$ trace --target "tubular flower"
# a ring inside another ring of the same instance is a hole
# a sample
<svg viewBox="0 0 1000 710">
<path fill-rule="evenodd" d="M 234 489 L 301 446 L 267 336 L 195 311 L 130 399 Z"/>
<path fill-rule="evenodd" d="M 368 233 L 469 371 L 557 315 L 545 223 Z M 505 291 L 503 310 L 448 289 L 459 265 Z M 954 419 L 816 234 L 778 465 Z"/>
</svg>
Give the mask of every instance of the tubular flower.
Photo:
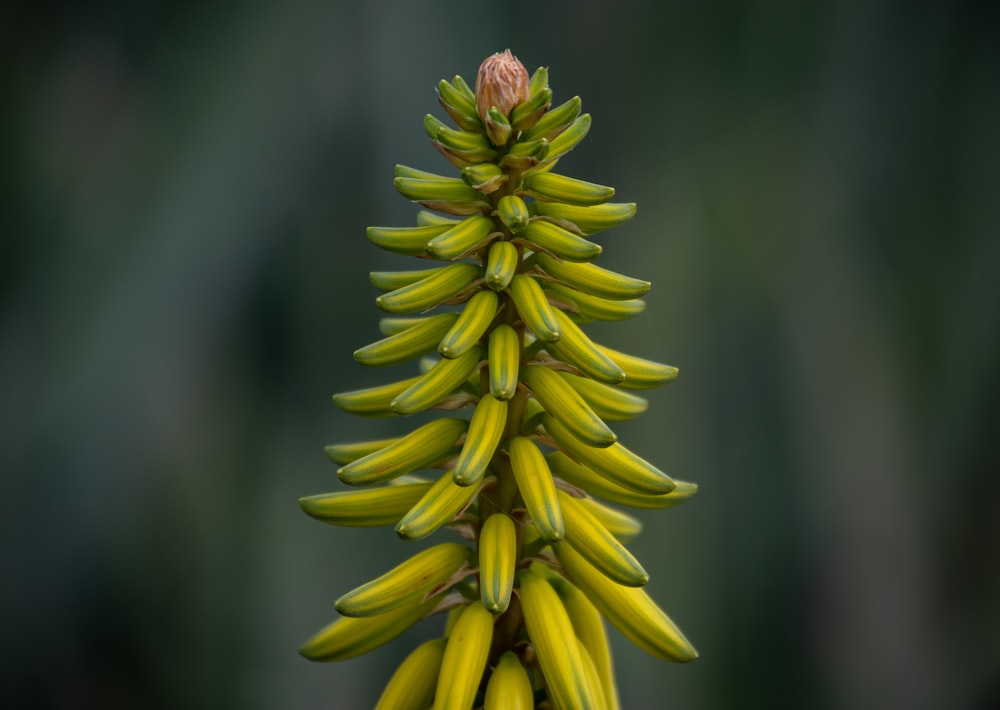
<svg viewBox="0 0 1000 710">
<path fill-rule="evenodd" d="M 603 247 L 592 237 L 632 219 L 635 204 L 611 202 L 615 189 L 555 172 L 559 159 L 583 140 L 591 121 L 576 97 L 554 107 L 545 67 L 530 75 L 509 51 L 485 60 L 473 91 L 461 77 L 438 83 L 438 100 L 456 128 L 429 115 L 423 123 L 434 148 L 459 170 L 456 178 L 398 165 L 394 187 L 421 208 L 412 227 L 369 227 L 367 237 L 382 250 L 422 259 L 427 268 L 370 274 L 383 312 L 381 339 L 355 351 L 356 361 L 373 367 L 418 363 L 417 371 L 385 385 L 334 395 L 334 402 L 347 412 L 369 417 L 407 416 L 432 411 L 445 412 L 400 437 L 327 446 L 326 451 L 348 489 L 301 499 L 303 510 L 315 519 L 341 526 L 393 526 L 403 540 L 421 540 L 446 527 L 460 534 L 458 541 L 440 542 L 341 597 L 335 605 L 341 617 L 304 643 L 300 654 L 315 661 L 345 660 L 385 644 L 428 616 L 446 614 L 442 636 L 417 648 L 401 665 L 378 703 L 378 708 L 618 708 L 619 703 L 604 622 L 609 622 L 646 652 L 670 661 L 692 661 L 698 652 L 642 588 L 649 576 L 623 543 L 640 531 L 639 521 L 610 504 L 650 509 L 671 507 L 692 497 L 697 486 L 673 479 L 620 442 L 610 424 L 642 414 L 648 403 L 636 391 L 668 383 L 678 375 L 675 368 L 623 353 L 593 341 L 583 329 L 588 322 L 624 320 L 642 311 L 650 283 L 595 265 Z"/>
</svg>

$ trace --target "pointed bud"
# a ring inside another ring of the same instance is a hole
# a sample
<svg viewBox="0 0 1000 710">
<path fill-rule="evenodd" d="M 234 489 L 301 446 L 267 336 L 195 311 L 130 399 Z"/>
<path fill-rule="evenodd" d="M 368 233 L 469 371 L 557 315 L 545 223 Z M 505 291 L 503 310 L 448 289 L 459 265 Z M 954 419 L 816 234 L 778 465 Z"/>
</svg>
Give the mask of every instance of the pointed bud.
<svg viewBox="0 0 1000 710">
<path fill-rule="evenodd" d="M 488 110 L 486 123 L 487 133 L 493 145 L 498 146 L 505 145 L 510 137 L 512 132 L 511 125 L 507 117 L 499 109 L 494 106 Z"/>
<path fill-rule="evenodd" d="M 496 107 L 505 117 L 509 117 L 512 109 L 529 97 L 530 78 L 525 66 L 508 50 L 502 53 L 497 53 L 484 60 L 479 69 L 475 90 L 477 110 L 484 123 L 488 121 L 488 113 L 491 107 Z"/>
</svg>

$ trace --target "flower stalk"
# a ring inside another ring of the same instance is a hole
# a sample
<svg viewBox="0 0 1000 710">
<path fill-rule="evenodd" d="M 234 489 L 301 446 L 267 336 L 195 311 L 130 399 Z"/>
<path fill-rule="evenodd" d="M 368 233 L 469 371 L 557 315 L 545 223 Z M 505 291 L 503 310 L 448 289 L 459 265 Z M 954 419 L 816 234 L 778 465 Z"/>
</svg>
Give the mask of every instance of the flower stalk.
<svg viewBox="0 0 1000 710">
<path fill-rule="evenodd" d="M 530 74 L 508 50 L 484 60 L 473 91 L 461 77 L 438 83 L 438 100 L 456 128 L 428 115 L 424 124 L 432 144 L 461 174 L 450 177 L 397 165 L 394 185 L 403 196 L 421 206 L 414 227 L 369 227 L 368 238 L 381 249 L 424 260 L 431 268 L 371 274 L 371 283 L 384 292 L 375 301 L 389 315 L 380 322 L 383 338 L 354 352 L 357 362 L 371 366 L 419 365 L 419 373 L 381 386 L 334 395 L 334 402 L 347 412 L 372 418 L 446 412 L 401 437 L 327 446 L 341 481 L 356 488 L 301 499 L 305 513 L 330 524 L 357 527 L 392 525 L 403 540 L 421 540 L 447 527 L 465 541 L 440 542 L 338 599 L 340 618 L 308 640 L 299 651 L 313 661 L 341 661 L 379 647 L 427 617 L 446 614 L 442 638 L 420 645 L 397 670 L 379 701 L 378 708 L 619 708 L 604 619 L 641 648 L 668 661 L 686 662 L 698 657 L 692 645 L 642 588 L 650 577 L 623 544 L 641 529 L 640 521 L 609 504 L 651 509 L 677 506 L 697 492 L 695 484 L 676 481 L 619 442 L 609 423 L 630 419 L 646 410 L 647 402 L 636 391 L 671 382 L 677 369 L 613 350 L 590 339 L 583 328 L 588 322 L 624 320 L 642 312 L 650 283 L 596 266 L 603 247 L 591 237 L 630 220 L 636 205 L 612 202 L 613 188 L 555 173 L 558 160 L 582 141 L 591 125 L 578 97 L 554 107 L 546 68 Z"/>
</svg>

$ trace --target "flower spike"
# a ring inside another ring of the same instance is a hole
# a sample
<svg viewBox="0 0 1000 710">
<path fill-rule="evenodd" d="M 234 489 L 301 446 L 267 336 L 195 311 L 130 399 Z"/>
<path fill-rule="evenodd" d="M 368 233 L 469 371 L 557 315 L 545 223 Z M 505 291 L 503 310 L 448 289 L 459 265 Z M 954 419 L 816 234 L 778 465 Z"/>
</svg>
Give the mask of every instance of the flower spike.
<svg viewBox="0 0 1000 710">
<path fill-rule="evenodd" d="M 431 144 L 460 174 L 449 176 L 397 164 L 394 187 L 421 208 L 412 226 L 367 228 L 368 240 L 389 253 L 423 259 L 423 269 L 371 272 L 377 307 L 388 314 L 379 324 L 383 338 L 355 350 L 354 358 L 361 366 L 414 368 L 387 384 L 334 395 L 334 402 L 348 413 L 370 417 L 421 417 L 406 435 L 327 446 L 340 480 L 352 488 L 300 498 L 302 510 L 324 523 L 348 527 L 391 527 L 403 541 L 423 540 L 444 529 L 460 536 L 425 548 L 375 579 L 341 596 L 334 605 L 342 616 L 309 639 L 299 651 L 313 661 L 340 661 L 373 650 L 430 616 L 441 614 L 442 635 L 417 647 L 394 673 L 376 707 L 462 710 L 512 708 L 619 709 L 620 703 L 605 625 L 609 622 L 647 653 L 683 663 L 698 657 L 692 644 L 643 589 L 650 576 L 625 545 L 642 530 L 642 522 L 612 505 L 661 510 L 689 500 L 698 486 L 674 479 L 621 443 L 609 424 L 639 416 L 650 403 L 633 391 L 668 383 L 677 376 L 677 368 L 617 351 L 590 338 L 585 329 L 592 321 L 619 321 L 643 312 L 650 282 L 597 266 L 604 247 L 594 236 L 631 220 L 636 204 L 611 202 L 615 188 L 551 171 L 558 160 L 582 141 L 592 123 L 578 96 L 554 105 L 546 67 L 530 74 L 508 49 L 484 60 L 472 88 L 459 76 L 437 83 L 437 100 L 453 126 L 429 114 L 423 123 Z"/>
</svg>

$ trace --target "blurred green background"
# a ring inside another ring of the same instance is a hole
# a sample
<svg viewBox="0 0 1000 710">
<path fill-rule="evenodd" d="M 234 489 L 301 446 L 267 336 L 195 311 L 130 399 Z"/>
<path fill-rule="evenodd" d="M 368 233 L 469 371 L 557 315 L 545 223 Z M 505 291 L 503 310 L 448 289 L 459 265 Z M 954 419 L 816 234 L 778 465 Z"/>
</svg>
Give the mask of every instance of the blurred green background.
<svg viewBox="0 0 1000 710">
<path fill-rule="evenodd" d="M 628 708 L 991 708 L 1000 706 L 1000 474 L 996 449 L 1000 387 L 1000 50 L 996 4 L 879 2 L 367 2 L 107 2 L 12 2 L 0 22 L 4 223 L 0 252 L 0 693 L 13 708 L 365 708 L 412 645 L 440 630 L 436 619 L 367 657 L 337 665 L 313 665 L 295 654 L 298 643 L 333 618 L 333 599 L 413 552 L 390 531 L 325 527 L 298 511 L 297 497 L 339 487 L 323 444 L 386 435 L 398 424 L 350 418 L 330 404 L 332 392 L 387 381 L 392 374 L 354 365 L 351 352 L 379 336 L 368 271 L 401 265 L 366 242 L 366 224 L 409 225 L 416 211 L 391 188 L 393 163 L 449 171 L 425 140 L 420 119 L 437 108 L 434 85 L 458 72 L 471 81 L 484 56 L 509 46 L 530 69 L 546 64 L 558 102 L 579 94 L 595 120 L 589 138 L 561 165 L 568 174 L 616 186 L 619 200 L 639 202 L 638 217 L 605 237 L 604 265 L 654 281 L 646 313 L 635 321 L 595 330 L 600 341 L 681 367 L 679 382 L 651 395 L 651 412 L 618 430 L 625 444 L 702 490 L 686 507 L 642 516 L 648 527 L 632 547 L 653 576 L 649 589 L 698 646 L 703 658 L 689 666 L 664 665 L 614 636 L 624 702 Z"/>
</svg>

